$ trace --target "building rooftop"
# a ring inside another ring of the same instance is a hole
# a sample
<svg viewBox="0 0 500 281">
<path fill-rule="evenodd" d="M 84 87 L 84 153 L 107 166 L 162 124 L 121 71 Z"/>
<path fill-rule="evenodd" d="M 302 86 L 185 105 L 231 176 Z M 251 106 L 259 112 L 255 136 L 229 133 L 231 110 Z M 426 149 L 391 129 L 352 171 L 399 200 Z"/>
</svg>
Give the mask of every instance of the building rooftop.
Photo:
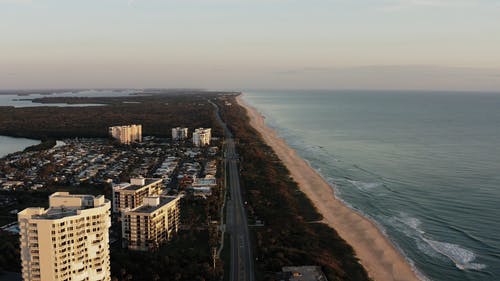
<svg viewBox="0 0 500 281">
<path fill-rule="evenodd" d="M 285 280 L 294 281 L 328 281 L 326 277 L 319 266 L 290 266 L 288 267 L 283 267 L 282 270 L 286 275 Z"/>
<path fill-rule="evenodd" d="M 178 196 L 160 196 L 159 199 L 159 204 L 155 205 L 149 205 L 146 203 L 134 209 L 130 210 L 130 212 L 137 213 L 141 213 L 148 214 L 153 212 L 159 209 L 173 201 L 179 198 Z"/>
<path fill-rule="evenodd" d="M 49 209 L 37 208 L 27 208 L 19 213 L 20 216 L 27 216 L 36 219 L 58 219 L 79 214 L 79 211 L 103 206 L 110 201 L 106 200 L 103 195 L 96 196 L 88 195 L 69 194 L 68 192 L 56 192 L 49 196 Z"/>
<path fill-rule="evenodd" d="M 163 179 L 155 178 L 147 178 L 145 179 L 144 180 L 144 185 L 140 184 L 135 184 L 131 183 L 127 185 L 123 185 L 122 191 L 123 190 L 129 190 L 134 191 L 142 188 L 146 186 L 162 180 Z"/>
<path fill-rule="evenodd" d="M 95 196 L 91 195 L 77 194 L 70 194 L 67 192 L 56 192 L 49 196 L 51 197 L 48 198 L 57 199 L 69 199 L 67 198 L 75 199 L 79 199 L 82 201 L 87 201 L 94 200 Z"/>
<path fill-rule="evenodd" d="M 196 178 L 193 183 L 192 185 L 193 187 L 198 186 L 216 186 L 217 184 L 217 182 L 215 178 L 210 178 L 204 177 L 206 178 Z"/>
<path fill-rule="evenodd" d="M 140 124 L 130 124 L 128 125 L 119 125 L 108 127 L 111 128 L 121 128 L 126 127 L 139 126 L 143 126 Z"/>
<path fill-rule="evenodd" d="M 64 218 L 64 217 L 77 215 L 79 209 L 75 208 L 54 207 L 52 207 L 48 209 L 47 208 L 46 212 L 39 215 L 35 215 L 31 217 L 33 218 L 42 219 L 57 219 Z"/>
<path fill-rule="evenodd" d="M 124 190 L 137 190 L 147 185 L 148 184 L 142 185 L 136 185 L 128 184 L 130 185 L 126 185 L 123 189 Z"/>
</svg>

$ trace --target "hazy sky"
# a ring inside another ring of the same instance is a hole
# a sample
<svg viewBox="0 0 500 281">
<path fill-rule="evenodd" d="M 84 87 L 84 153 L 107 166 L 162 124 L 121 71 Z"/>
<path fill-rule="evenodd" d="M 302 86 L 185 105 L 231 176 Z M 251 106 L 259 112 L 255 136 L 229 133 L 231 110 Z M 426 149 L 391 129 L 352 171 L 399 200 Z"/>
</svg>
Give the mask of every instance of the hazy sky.
<svg viewBox="0 0 500 281">
<path fill-rule="evenodd" d="M 500 91 L 500 0 L 134 0 L 0 0 L 0 88 L 129 87 L 193 87 L 218 89 L 269 88 L 440 89 L 475 89 Z"/>
</svg>

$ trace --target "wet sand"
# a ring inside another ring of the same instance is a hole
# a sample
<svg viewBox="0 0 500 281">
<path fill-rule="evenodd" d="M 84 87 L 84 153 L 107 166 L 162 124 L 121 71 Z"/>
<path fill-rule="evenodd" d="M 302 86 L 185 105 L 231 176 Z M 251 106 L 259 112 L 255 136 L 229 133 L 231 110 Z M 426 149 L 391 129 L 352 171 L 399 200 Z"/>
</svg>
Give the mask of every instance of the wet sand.
<svg viewBox="0 0 500 281">
<path fill-rule="evenodd" d="M 406 280 L 419 280 L 409 263 L 374 223 L 348 207 L 335 197 L 332 187 L 303 159 L 296 154 L 295 150 L 289 147 L 283 139 L 277 136 L 274 130 L 265 125 L 263 116 L 254 108 L 246 104 L 238 95 L 237 100 L 239 104 L 245 108 L 250 119 L 250 124 L 259 132 L 266 143 L 273 148 L 275 152 L 289 170 L 295 181 L 299 184 L 300 188 L 310 199 L 324 218 L 324 222 L 336 230 L 343 239 L 354 248 L 357 256 L 371 278 L 377 281 Z"/>
</svg>

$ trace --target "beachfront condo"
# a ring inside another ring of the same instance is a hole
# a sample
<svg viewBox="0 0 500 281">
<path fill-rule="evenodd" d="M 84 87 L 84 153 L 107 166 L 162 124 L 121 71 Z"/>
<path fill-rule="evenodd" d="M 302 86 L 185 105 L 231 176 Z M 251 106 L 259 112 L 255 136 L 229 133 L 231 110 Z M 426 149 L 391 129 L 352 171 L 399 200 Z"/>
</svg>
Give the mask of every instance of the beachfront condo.
<svg viewBox="0 0 500 281">
<path fill-rule="evenodd" d="M 81 281 L 85 280 L 104 281 L 111 280 L 110 273 L 109 241 L 108 230 L 111 226 L 110 211 L 111 202 L 102 195 L 96 197 L 91 195 L 71 195 L 67 192 L 55 192 L 49 198 L 49 208 L 28 208 L 18 213 L 22 267 L 22 278 L 26 281 L 53 281 L 64 280 Z"/>
<path fill-rule="evenodd" d="M 125 209 L 122 213 L 122 228 L 123 246 L 133 250 L 152 250 L 156 249 L 163 243 L 169 240 L 178 232 L 180 221 L 180 196 L 170 196 L 166 197 L 160 196 L 154 196 L 152 197 L 145 197 L 142 205 L 133 209 Z"/>
<path fill-rule="evenodd" d="M 117 126 L 109 127 L 109 135 L 118 141 L 122 144 L 130 144 L 134 142 L 141 142 L 142 140 L 142 125 L 126 125 L 122 126 Z"/>
<path fill-rule="evenodd" d="M 211 129 L 209 128 L 199 128 L 194 130 L 192 140 L 194 146 L 199 147 L 206 146 L 210 144 L 211 136 Z"/>
<path fill-rule="evenodd" d="M 175 140 L 183 140 L 187 139 L 188 135 L 188 128 L 175 127 L 177 128 L 172 128 L 171 133 L 172 131 L 172 139 Z"/>
<path fill-rule="evenodd" d="M 113 212 L 117 213 L 127 208 L 133 209 L 143 204 L 143 199 L 149 196 L 158 195 L 162 192 L 163 184 L 163 180 L 160 178 L 132 178 L 129 183 L 125 183 L 117 184 L 113 186 L 112 198 L 113 202 Z"/>
</svg>

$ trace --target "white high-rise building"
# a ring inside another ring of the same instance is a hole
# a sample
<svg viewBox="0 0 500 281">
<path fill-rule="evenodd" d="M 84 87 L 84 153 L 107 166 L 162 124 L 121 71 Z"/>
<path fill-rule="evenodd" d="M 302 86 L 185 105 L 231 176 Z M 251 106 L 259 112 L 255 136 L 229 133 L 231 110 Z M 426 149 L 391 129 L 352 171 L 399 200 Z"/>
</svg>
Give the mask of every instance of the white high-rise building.
<svg viewBox="0 0 500 281">
<path fill-rule="evenodd" d="M 172 139 L 175 140 L 182 140 L 187 139 L 188 135 L 188 128 L 175 127 L 177 128 L 172 128 Z"/>
<path fill-rule="evenodd" d="M 18 213 L 22 267 L 22 276 L 24 281 L 56 281 L 63 280 L 82 281 L 86 280 L 101 281 L 111 281 L 110 270 L 109 243 L 108 231 L 111 225 L 110 211 L 111 203 L 101 195 L 96 197 L 91 195 L 71 195 L 67 192 L 55 192 L 49 198 L 49 208 L 28 208 Z"/>
<path fill-rule="evenodd" d="M 192 136 L 193 145 L 197 147 L 205 146 L 210 144 L 211 136 L 211 129 L 209 128 L 197 128 L 193 133 L 193 138 Z"/>
<path fill-rule="evenodd" d="M 113 186 L 113 192 L 112 196 L 113 200 L 113 212 L 117 213 L 127 208 L 131 208 L 132 209 L 142 205 L 145 197 L 151 196 L 158 195 L 162 192 L 163 182 L 162 178 L 132 178 L 129 183 L 124 183 L 118 184 Z"/>
<path fill-rule="evenodd" d="M 118 141 L 123 144 L 129 144 L 133 142 L 141 142 L 142 140 L 142 125 L 125 125 L 123 126 L 117 126 L 109 127 L 109 134 Z"/>
<path fill-rule="evenodd" d="M 125 209 L 122 213 L 122 234 L 124 245 L 130 249 L 135 250 L 153 250 L 157 248 L 163 243 L 169 240 L 178 232 L 180 224 L 180 196 L 168 197 L 156 196 L 145 197 L 142 205 L 132 209 Z"/>
</svg>

